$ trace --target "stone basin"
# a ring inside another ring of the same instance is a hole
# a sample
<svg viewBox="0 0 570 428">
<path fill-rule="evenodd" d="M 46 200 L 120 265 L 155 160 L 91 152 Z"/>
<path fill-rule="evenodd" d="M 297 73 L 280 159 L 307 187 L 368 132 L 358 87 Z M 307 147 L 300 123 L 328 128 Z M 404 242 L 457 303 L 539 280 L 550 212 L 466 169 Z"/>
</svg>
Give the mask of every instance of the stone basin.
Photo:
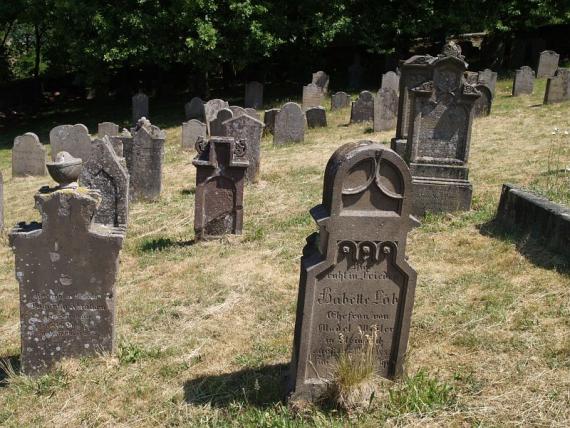
<svg viewBox="0 0 570 428">
<path fill-rule="evenodd" d="M 55 161 L 46 163 L 47 168 L 50 175 L 60 186 L 60 188 L 77 187 L 77 183 L 82 167 L 82 159 L 74 157 L 67 152 L 64 151 L 57 154 Z"/>
</svg>

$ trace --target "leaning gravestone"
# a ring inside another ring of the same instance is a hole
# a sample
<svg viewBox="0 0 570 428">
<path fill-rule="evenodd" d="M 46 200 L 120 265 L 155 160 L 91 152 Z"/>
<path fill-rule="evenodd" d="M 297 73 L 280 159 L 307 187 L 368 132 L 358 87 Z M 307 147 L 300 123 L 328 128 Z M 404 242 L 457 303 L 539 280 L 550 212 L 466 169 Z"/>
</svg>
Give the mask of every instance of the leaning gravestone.
<svg viewBox="0 0 570 428">
<path fill-rule="evenodd" d="M 394 152 L 377 143 L 361 141 L 342 146 L 333 155 L 326 166 L 322 204 L 311 209 L 311 215 L 319 227 L 319 232 L 308 237 L 302 258 L 292 359 L 288 387 L 290 400 L 316 401 L 323 397 L 332 378 L 335 363 L 341 354 L 363 353 L 366 346 L 363 335 L 376 338 L 371 347 L 376 374 L 391 379 L 402 374 L 408 340 L 416 283 L 416 273 L 405 259 L 407 234 L 418 222 L 410 216 L 413 198 L 410 172 L 402 159 Z"/>
<path fill-rule="evenodd" d="M 535 73 L 529 66 L 524 66 L 517 70 L 516 69 L 513 85 L 512 92 L 512 96 L 518 96 L 524 94 L 532 94 L 534 85 Z"/>
<path fill-rule="evenodd" d="M 195 119 L 202 122 L 205 122 L 205 110 L 204 103 L 202 99 L 198 97 L 194 97 L 189 102 L 185 104 L 185 118 L 187 121 L 190 120 Z"/>
<path fill-rule="evenodd" d="M 546 78 L 554 76 L 558 67 L 560 55 L 552 50 L 546 50 L 542 52 L 541 51 L 538 61 L 536 76 L 538 78 Z"/>
<path fill-rule="evenodd" d="M 263 84 L 257 81 L 253 81 L 246 84 L 245 89 L 245 93 L 244 106 L 247 108 L 261 109 L 263 105 Z"/>
<path fill-rule="evenodd" d="M 294 142 L 300 142 L 304 141 L 305 125 L 305 117 L 301 108 L 298 104 L 291 102 L 284 104 L 276 116 L 273 137 L 273 144 L 280 144 Z"/>
<path fill-rule="evenodd" d="M 317 85 L 315 86 L 319 87 L 324 94 L 328 93 L 329 82 L 330 80 L 329 76 L 323 71 L 318 71 L 312 74 L 312 81 L 311 83 Z"/>
<path fill-rule="evenodd" d="M 247 158 L 247 149 L 245 141 L 236 141 L 232 138 L 224 137 L 213 137 L 197 146 L 200 150 L 192 163 L 197 168 L 196 179 L 195 214 L 194 226 L 196 239 L 207 239 L 218 238 L 227 234 L 241 234 L 243 225 L 243 191 L 245 174 L 249 164 Z"/>
<path fill-rule="evenodd" d="M 111 137 L 119 135 L 120 131 L 119 132 L 119 127 L 117 124 L 110 122 L 103 122 L 98 124 L 98 138 L 102 138 L 106 136 L 110 138 Z"/>
<path fill-rule="evenodd" d="M 390 89 L 394 91 L 398 94 L 399 88 L 399 84 L 400 78 L 396 72 L 392 71 L 388 71 L 388 72 L 383 74 L 382 76 L 381 89 Z"/>
<path fill-rule="evenodd" d="M 315 84 L 311 83 L 311 84 L 304 86 L 303 89 L 302 106 L 304 111 L 310 108 L 324 105 L 324 98 L 325 94 L 321 88 Z"/>
<path fill-rule="evenodd" d="M 312 107 L 306 111 L 306 117 L 308 128 L 326 127 L 327 125 L 326 115 L 326 111 L 324 107 Z"/>
<path fill-rule="evenodd" d="M 275 122 L 276 117 L 280 110 L 281 109 L 275 108 L 267 110 L 264 113 L 264 120 L 263 120 L 265 127 L 265 132 L 270 134 L 274 134 Z"/>
<path fill-rule="evenodd" d="M 478 84 L 482 84 L 486 85 L 491 92 L 493 97 L 495 96 L 496 86 L 498 73 L 486 68 L 485 70 L 478 72 Z"/>
<path fill-rule="evenodd" d="M 380 132 L 395 129 L 397 120 L 398 98 L 397 92 L 395 90 L 388 88 L 381 88 L 378 92 L 375 98 L 374 113 L 374 122 L 373 126 L 375 132 Z"/>
<path fill-rule="evenodd" d="M 223 123 L 225 130 L 225 135 L 232 138 L 239 143 L 245 142 L 246 152 L 246 157 L 249 163 L 246 174 L 246 178 L 249 183 L 253 183 L 258 182 L 260 165 L 261 141 L 264 126 L 263 122 L 253 118 L 248 115 L 242 115 L 228 120 Z"/>
<path fill-rule="evenodd" d="M 489 116 L 491 112 L 492 105 L 493 99 L 493 95 L 491 89 L 487 85 L 483 84 L 478 84 L 474 86 L 481 95 L 476 101 L 474 107 L 474 117 L 480 117 Z"/>
<path fill-rule="evenodd" d="M 548 78 L 547 83 L 544 100 L 544 104 L 549 104 L 562 102 L 570 100 L 570 69 L 563 68 L 559 68 L 556 72 L 554 77 Z"/>
<path fill-rule="evenodd" d="M 350 119 L 350 123 L 354 123 L 365 122 L 374 120 L 374 97 L 372 93 L 368 91 L 362 91 L 359 95 L 358 99 L 352 103 L 351 115 Z"/>
<path fill-rule="evenodd" d="M 134 124 L 137 124 L 138 120 L 144 117 L 149 119 L 149 99 L 147 95 L 141 92 L 140 92 L 132 97 L 132 119 Z"/>
<path fill-rule="evenodd" d="M 182 128 L 182 148 L 185 150 L 189 150 L 194 149 L 195 145 L 199 137 L 205 138 L 207 134 L 207 129 L 205 124 L 196 119 L 192 119 L 188 121 L 183 123 Z"/>
<path fill-rule="evenodd" d="M 223 126 L 224 122 L 234 117 L 233 112 L 229 108 L 225 108 L 218 111 L 216 118 L 210 122 L 210 136 L 225 136 L 225 130 Z"/>
<path fill-rule="evenodd" d="M 229 109 L 229 103 L 220 99 L 214 99 L 209 101 L 204 105 L 205 113 L 206 123 L 209 133 L 210 131 L 210 123 L 216 119 L 219 111 L 223 109 Z"/>
<path fill-rule="evenodd" d="M 125 228 L 92 224 L 100 199 L 99 193 L 80 188 L 59 190 L 43 188 L 35 196 L 36 205 L 42 216 L 42 223 L 21 223 L 12 230 L 9 236 L 11 246 L 15 253 L 15 267 L 20 297 L 21 353 L 20 359 L 23 373 L 27 375 L 43 374 L 64 358 L 92 356 L 113 352 L 115 331 L 115 307 L 116 301 L 115 282 L 119 266 L 119 254 L 125 234 Z"/>
<path fill-rule="evenodd" d="M 15 138 L 12 153 L 12 177 L 38 176 L 42 176 L 46 175 L 46 152 L 37 135 L 33 133 L 27 133 Z"/>
<path fill-rule="evenodd" d="M 349 95 L 345 92 L 340 91 L 336 93 L 331 96 L 331 110 L 336 110 L 349 107 L 351 104 L 351 99 Z"/>
<path fill-rule="evenodd" d="M 74 125 L 61 125 L 56 127 L 51 130 L 49 136 L 50 136 L 51 154 L 53 161 L 59 152 L 66 151 L 74 157 L 79 158 L 86 162 L 90 156 L 91 150 L 91 138 L 85 125 L 81 124 Z"/>
<path fill-rule="evenodd" d="M 80 185 L 93 190 L 98 190 L 101 195 L 101 201 L 96 211 L 94 218 L 95 223 L 118 227 L 127 225 L 128 217 L 129 183 L 129 175 L 124 160 L 118 157 L 108 137 L 104 137 L 94 141 L 92 153 L 88 161 L 83 164 L 79 179 Z"/>
</svg>

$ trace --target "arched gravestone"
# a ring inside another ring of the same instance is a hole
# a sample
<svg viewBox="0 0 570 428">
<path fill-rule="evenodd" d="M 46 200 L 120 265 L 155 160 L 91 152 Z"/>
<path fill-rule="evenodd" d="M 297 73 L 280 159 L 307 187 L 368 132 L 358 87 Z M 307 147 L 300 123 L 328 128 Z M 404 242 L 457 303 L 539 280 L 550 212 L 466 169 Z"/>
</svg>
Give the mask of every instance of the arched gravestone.
<svg viewBox="0 0 570 428">
<path fill-rule="evenodd" d="M 560 55 L 554 51 L 550 50 L 546 50 L 541 52 L 539 56 L 537 67 L 536 78 L 546 78 L 554 76 L 558 67 Z"/>
<path fill-rule="evenodd" d="M 147 95 L 141 92 L 140 92 L 132 97 L 132 120 L 135 125 L 142 117 L 149 118 L 149 99 Z"/>
<path fill-rule="evenodd" d="M 388 72 L 383 74 L 382 76 L 381 89 L 391 89 L 395 91 L 397 95 L 398 94 L 399 88 L 399 84 L 400 78 L 396 72 L 392 71 L 388 71 Z"/>
<path fill-rule="evenodd" d="M 394 129 L 396 127 L 398 103 L 398 96 L 395 90 L 388 88 L 381 88 L 378 92 L 375 98 L 374 113 L 374 132 L 380 132 Z"/>
<path fill-rule="evenodd" d="M 87 162 L 83 163 L 79 179 L 80 184 L 87 188 L 99 191 L 102 198 L 94 217 L 94 222 L 117 227 L 127 225 L 128 219 L 129 175 L 124 160 L 118 157 L 107 136 L 94 141 L 91 156 Z"/>
<path fill-rule="evenodd" d="M 245 86 L 245 90 L 244 105 L 247 108 L 251 108 L 258 109 L 262 108 L 263 104 L 263 84 L 257 81 L 248 82 Z"/>
<path fill-rule="evenodd" d="M 181 145 L 184 150 L 189 150 L 194 149 L 196 143 L 200 137 L 205 138 L 207 135 L 207 129 L 205 124 L 195 119 L 190 120 L 182 124 L 181 142 L 182 141 Z"/>
<path fill-rule="evenodd" d="M 322 88 L 313 83 L 312 83 L 303 87 L 302 106 L 305 111 L 309 109 L 309 108 L 321 106 L 324 104 L 324 100 L 325 94 Z"/>
<path fill-rule="evenodd" d="M 535 72 L 528 66 L 524 66 L 517 70 L 516 70 L 514 79 L 513 83 L 512 96 L 518 96 L 524 94 L 532 94 L 533 92 L 535 76 Z"/>
<path fill-rule="evenodd" d="M 331 110 L 336 110 L 349 107 L 351 104 L 351 97 L 345 92 L 339 91 L 341 92 L 337 92 L 331 96 Z"/>
<path fill-rule="evenodd" d="M 305 125 L 305 117 L 301 108 L 297 103 L 289 102 L 282 106 L 275 119 L 275 124 L 273 138 L 273 144 L 280 144 L 292 142 L 300 142 L 304 141 Z"/>
<path fill-rule="evenodd" d="M 46 162 L 45 160 L 46 152 L 37 135 L 33 133 L 27 133 L 15 138 L 12 153 L 12 177 L 38 176 L 42 176 L 46 175 Z"/>
<path fill-rule="evenodd" d="M 306 111 L 306 117 L 308 129 L 309 128 L 327 127 L 326 110 L 322 107 L 312 107 Z"/>
<path fill-rule="evenodd" d="M 120 132 L 119 127 L 117 124 L 110 122 L 103 122 L 98 124 L 98 137 L 101 139 L 106 136 L 110 138 L 119 135 Z"/>
<path fill-rule="evenodd" d="M 225 108 L 218 111 L 216 118 L 210 122 L 210 136 L 225 136 L 225 128 L 223 127 L 223 123 L 228 120 L 234 117 L 233 112 L 229 108 Z"/>
<path fill-rule="evenodd" d="M 367 122 L 368 121 L 372 122 L 374 119 L 374 96 L 371 92 L 367 91 L 362 91 L 359 95 L 358 99 L 352 103 L 350 122 L 351 123 Z"/>
<path fill-rule="evenodd" d="M 335 358 L 343 350 L 350 353 L 362 349 L 360 331 L 369 335 L 375 329 L 378 335 L 373 351 L 378 375 L 391 379 L 401 374 L 407 346 L 416 282 L 416 273 L 406 261 L 406 244 L 408 231 L 418 223 L 410 215 L 412 200 L 412 186 L 410 173 L 404 161 L 394 152 L 380 144 L 368 140 L 341 146 L 329 160 L 325 172 L 322 204 L 312 208 L 311 213 L 320 230 L 308 238 L 302 257 L 291 370 L 288 387 L 291 400 L 318 400 L 326 390 Z M 339 333 L 344 335 L 346 344 L 340 340 Z"/>
<path fill-rule="evenodd" d="M 570 69 L 564 68 L 559 68 L 553 77 L 548 78 L 546 88 L 544 100 L 544 104 L 549 104 L 562 102 L 570 100 Z"/>
<path fill-rule="evenodd" d="M 329 76 L 323 71 L 318 71 L 312 74 L 312 82 L 310 83 L 314 84 L 321 89 L 321 90 L 324 94 L 328 93 L 329 82 L 330 80 Z"/>
<path fill-rule="evenodd" d="M 225 137 L 213 137 L 208 140 L 201 140 L 197 145 L 198 153 L 192 163 L 197 169 L 196 178 L 195 216 L 194 225 L 196 239 L 215 239 L 227 234 L 241 234 L 243 225 L 243 191 L 245 174 L 249 164 L 247 158 L 247 148 L 244 142 Z"/>
<path fill-rule="evenodd" d="M 51 156 L 53 161 L 58 153 L 64 150 L 76 158 L 80 158 L 84 162 L 88 161 L 91 151 L 91 144 L 92 142 L 86 126 L 82 124 L 78 124 L 74 125 L 61 125 L 54 128 L 50 131 Z"/>
<path fill-rule="evenodd" d="M 493 95 L 491 89 L 487 85 L 483 84 L 478 84 L 474 86 L 481 95 L 476 101 L 474 107 L 474 113 L 475 117 L 489 116 L 491 112 L 492 105 L 493 99 Z"/>
<path fill-rule="evenodd" d="M 246 178 L 249 183 L 254 183 L 258 181 L 259 175 L 261 147 L 261 139 L 263 132 L 264 124 L 260 121 L 248 115 L 242 115 L 228 120 L 223 123 L 225 131 L 224 134 L 228 137 L 234 138 L 235 142 L 245 142 L 246 146 L 246 157 L 249 163 L 246 174 Z"/>
<path fill-rule="evenodd" d="M 205 113 L 205 108 L 204 103 L 202 99 L 198 97 L 193 97 L 185 106 L 185 118 L 187 121 L 190 120 L 195 119 L 201 122 L 206 122 Z"/>
</svg>

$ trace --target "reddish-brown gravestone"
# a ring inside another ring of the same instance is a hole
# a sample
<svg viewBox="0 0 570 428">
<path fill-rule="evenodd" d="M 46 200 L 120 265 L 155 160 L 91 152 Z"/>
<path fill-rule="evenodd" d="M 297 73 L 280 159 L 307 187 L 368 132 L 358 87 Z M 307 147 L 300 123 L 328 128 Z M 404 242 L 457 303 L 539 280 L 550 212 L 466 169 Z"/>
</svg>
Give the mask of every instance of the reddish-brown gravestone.
<svg viewBox="0 0 570 428">
<path fill-rule="evenodd" d="M 342 352 L 358 352 L 363 348 L 361 333 L 370 334 L 375 330 L 377 337 L 373 347 L 377 371 L 382 377 L 393 378 L 401 373 L 407 345 L 416 283 L 416 273 L 408 264 L 405 257 L 407 234 L 417 223 L 410 215 L 412 203 L 412 186 L 410 173 L 405 163 L 396 153 L 380 144 L 367 141 L 343 145 L 333 155 L 326 166 L 322 203 L 310 211 L 320 231 L 310 236 L 303 251 L 289 388 L 291 400 L 318 400 L 325 391 L 337 356 Z"/>
</svg>

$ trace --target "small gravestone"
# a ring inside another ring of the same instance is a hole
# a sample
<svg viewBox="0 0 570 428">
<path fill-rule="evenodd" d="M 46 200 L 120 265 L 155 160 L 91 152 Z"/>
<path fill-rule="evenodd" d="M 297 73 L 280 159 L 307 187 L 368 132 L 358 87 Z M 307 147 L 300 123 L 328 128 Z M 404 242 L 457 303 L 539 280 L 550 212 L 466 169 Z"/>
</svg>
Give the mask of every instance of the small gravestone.
<svg viewBox="0 0 570 428">
<path fill-rule="evenodd" d="M 212 137 L 198 145 L 199 151 L 192 163 L 196 168 L 195 216 L 194 225 L 196 239 L 209 239 L 218 238 L 228 234 L 241 234 L 243 225 L 243 194 L 245 173 L 249 165 L 247 158 L 247 149 L 245 141 L 236 141 L 232 138 L 224 137 Z"/>
<path fill-rule="evenodd" d="M 263 105 L 263 84 L 257 81 L 253 81 L 246 84 L 245 89 L 245 93 L 244 106 L 247 108 L 261 109 Z"/>
<path fill-rule="evenodd" d="M 276 108 L 271 109 L 267 110 L 264 113 L 264 120 L 263 120 L 265 127 L 265 132 L 274 135 L 275 121 L 277 113 L 279 113 L 280 109 Z"/>
<path fill-rule="evenodd" d="M 489 116 L 491 112 L 492 105 L 493 99 L 493 95 L 491 89 L 484 84 L 478 84 L 474 86 L 481 95 L 476 101 L 474 107 L 474 113 L 475 117 L 480 117 Z"/>
<path fill-rule="evenodd" d="M 329 82 L 330 80 L 329 76 L 323 71 L 318 71 L 312 74 L 312 82 L 310 83 L 314 84 L 321 89 L 321 90 L 324 94 L 328 93 Z"/>
<path fill-rule="evenodd" d="M 194 97 L 189 102 L 185 104 L 185 117 L 186 121 L 190 120 L 195 119 L 201 122 L 205 122 L 205 110 L 204 103 L 202 99 L 198 97 Z"/>
<path fill-rule="evenodd" d="M 273 137 L 273 144 L 281 144 L 295 142 L 300 142 L 304 141 L 305 125 L 305 117 L 301 108 L 298 104 L 291 102 L 284 104 L 276 116 Z"/>
<path fill-rule="evenodd" d="M 137 124 L 138 120 L 144 117 L 149 119 L 149 99 L 147 95 L 141 92 L 140 92 L 132 97 L 132 119 L 134 124 Z"/>
<path fill-rule="evenodd" d="M 498 73 L 486 68 L 485 70 L 478 72 L 478 84 L 484 84 L 491 91 L 493 98 L 495 95 Z"/>
<path fill-rule="evenodd" d="M 207 135 L 207 128 L 205 124 L 196 119 L 192 119 L 188 121 L 183 123 L 182 128 L 182 148 L 185 150 L 190 150 L 194 149 L 195 145 L 199 137 L 205 138 Z"/>
<path fill-rule="evenodd" d="M 398 98 L 397 92 L 395 90 L 388 88 L 381 88 L 378 92 L 375 98 L 374 115 L 374 122 L 373 126 L 375 132 L 380 132 L 395 129 L 397 120 Z"/>
<path fill-rule="evenodd" d="M 246 179 L 250 183 L 258 182 L 260 165 L 261 139 L 263 132 L 264 124 L 260 121 L 248 115 L 243 115 L 226 120 L 223 124 L 225 131 L 225 136 L 233 138 L 237 142 L 245 142 L 246 146 L 246 157 L 249 163 L 246 175 Z"/>
<path fill-rule="evenodd" d="M 259 115 L 257 111 L 253 108 L 245 108 L 245 114 L 246 114 L 253 118 L 257 120 L 261 120 Z"/>
<path fill-rule="evenodd" d="M 99 193 L 82 188 L 57 190 L 43 188 L 34 198 L 42 217 L 42 223 L 21 223 L 12 230 L 9 236 L 11 246 L 15 253 L 15 268 L 20 297 L 21 353 L 20 359 L 23 373 L 27 375 L 43 374 L 64 358 L 94 356 L 113 352 L 114 348 L 116 300 L 115 282 L 119 266 L 119 255 L 125 235 L 125 228 L 92 224 L 100 199 Z"/>
<path fill-rule="evenodd" d="M 217 115 L 220 110 L 225 108 L 228 109 L 229 105 L 227 102 L 220 99 L 209 100 L 205 105 L 204 104 L 206 123 L 209 129 L 209 123 L 216 119 Z"/>
<path fill-rule="evenodd" d="M 544 100 L 544 104 L 549 104 L 562 102 L 570 100 L 570 69 L 563 68 L 559 68 L 556 72 L 554 77 L 548 78 L 547 83 Z"/>
<path fill-rule="evenodd" d="M 228 108 L 225 108 L 218 111 L 216 118 L 210 122 L 210 136 L 225 136 L 225 130 L 222 124 L 227 120 L 232 119 L 233 115 L 232 111 Z"/>
<path fill-rule="evenodd" d="M 229 108 L 231 111 L 233 115 L 233 117 L 236 117 L 247 114 L 244 108 L 240 107 L 241 106 L 230 106 Z"/>
<path fill-rule="evenodd" d="M 50 136 L 51 154 L 53 161 L 59 152 L 66 151 L 74 157 L 79 158 L 86 162 L 90 156 L 91 150 L 91 138 L 85 125 L 81 124 L 74 125 L 61 125 L 56 127 L 51 130 L 49 136 Z"/>
<path fill-rule="evenodd" d="M 353 102 L 351 112 L 350 123 L 354 123 L 365 122 L 370 121 L 371 123 L 374 119 L 374 97 L 372 93 L 368 91 L 362 91 L 356 101 Z"/>
<path fill-rule="evenodd" d="M 331 110 L 336 110 L 346 108 L 350 106 L 351 104 L 351 97 L 345 92 L 339 91 L 341 92 L 337 92 L 331 96 Z"/>
<path fill-rule="evenodd" d="M 392 71 L 388 71 L 388 72 L 383 74 L 382 76 L 381 89 L 390 89 L 394 91 L 395 91 L 397 95 L 399 91 L 399 84 L 400 78 L 396 72 Z"/>
<path fill-rule="evenodd" d="M 111 122 L 103 122 L 98 124 L 98 137 L 102 139 L 102 138 L 106 136 L 110 138 L 111 137 L 119 135 L 120 131 L 119 130 L 119 125 L 116 124 Z"/>
<path fill-rule="evenodd" d="M 327 127 L 326 112 L 325 107 L 312 107 L 306 111 L 306 117 L 308 129 L 309 128 Z"/>
<path fill-rule="evenodd" d="M 15 138 L 12 153 L 12 177 L 38 176 L 42 176 L 46 175 L 46 152 L 37 135 L 33 133 L 27 133 Z"/>
<path fill-rule="evenodd" d="M 331 390 L 326 390 L 334 375 L 335 364 L 342 355 L 364 353 L 367 346 L 365 335 L 373 339 L 371 347 L 375 373 L 383 377 L 392 379 L 402 374 L 410 329 L 416 283 L 416 273 L 406 260 L 406 245 L 408 232 L 418 223 L 410 215 L 413 198 L 410 172 L 402 159 L 394 152 L 377 143 L 362 141 L 341 146 L 333 155 L 326 166 L 322 203 L 311 210 L 311 215 L 319 227 L 319 232 L 308 237 L 302 256 L 292 358 L 288 389 L 290 401 L 318 401 Z"/>
<path fill-rule="evenodd" d="M 539 56 L 536 75 L 537 78 L 546 78 L 554 76 L 558 68 L 559 61 L 560 55 L 552 50 L 546 50 L 541 52 Z"/>
<path fill-rule="evenodd" d="M 525 94 L 531 95 L 533 92 L 535 76 L 535 72 L 528 66 L 524 66 L 517 70 L 516 69 L 513 85 L 512 92 L 512 96 L 519 96 Z"/>
<path fill-rule="evenodd" d="M 305 111 L 312 107 L 316 107 L 324 105 L 324 100 L 325 94 L 321 88 L 315 84 L 311 83 L 311 84 L 304 86 L 303 89 L 302 106 Z"/>
<path fill-rule="evenodd" d="M 78 183 L 87 188 L 100 191 L 101 200 L 94 217 L 94 222 L 111 226 L 126 226 L 128 218 L 129 180 L 129 175 L 124 160 L 118 157 L 108 137 L 94 140 L 92 153 L 88 161 L 83 163 Z"/>
</svg>

